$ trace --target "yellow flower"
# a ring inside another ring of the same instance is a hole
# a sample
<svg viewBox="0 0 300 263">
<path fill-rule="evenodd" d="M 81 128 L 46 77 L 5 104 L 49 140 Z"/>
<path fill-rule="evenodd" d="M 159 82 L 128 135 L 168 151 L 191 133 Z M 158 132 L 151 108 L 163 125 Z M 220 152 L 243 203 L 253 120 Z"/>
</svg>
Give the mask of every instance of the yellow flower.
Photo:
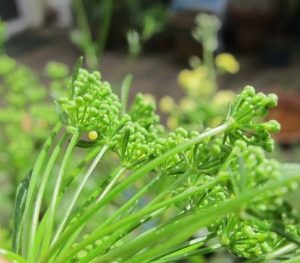
<svg viewBox="0 0 300 263">
<path fill-rule="evenodd" d="M 144 101 L 149 104 L 155 104 L 156 102 L 155 98 L 152 94 L 148 93 L 146 93 L 142 96 L 144 97 Z"/>
<path fill-rule="evenodd" d="M 184 70 L 179 73 L 178 77 L 178 81 L 179 85 L 186 89 L 187 93 L 191 96 L 206 96 L 211 94 L 214 90 L 214 86 L 211 82 L 208 77 L 208 71 L 206 67 L 202 66 L 192 70 Z"/>
<path fill-rule="evenodd" d="M 222 70 L 229 73 L 234 74 L 238 72 L 240 68 L 240 66 L 238 62 L 233 55 L 232 55 L 228 53 L 222 53 L 218 55 L 217 54 L 215 61 L 217 67 Z"/>
<path fill-rule="evenodd" d="M 174 108 L 175 107 L 175 103 L 172 97 L 168 96 L 164 96 L 160 101 L 159 104 L 160 110 L 165 113 L 171 112 Z"/>
<path fill-rule="evenodd" d="M 215 95 L 212 100 L 212 104 L 217 107 L 222 107 L 226 106 L 234 100 L 235 94 L 233 91 L 229 90 L 226 90 L 222 91 L 218 91 Z"/>
<path fill-rule="evenodd" d="M 182 99 L 181 99 L 179 104 L 180 104 L 181 109 L 185 112 L 190 112 L 194 110 L 195 110 L 196 106 L 196 104 L 192 99 L 188 98 L 184 98 Z"/>
</svg>

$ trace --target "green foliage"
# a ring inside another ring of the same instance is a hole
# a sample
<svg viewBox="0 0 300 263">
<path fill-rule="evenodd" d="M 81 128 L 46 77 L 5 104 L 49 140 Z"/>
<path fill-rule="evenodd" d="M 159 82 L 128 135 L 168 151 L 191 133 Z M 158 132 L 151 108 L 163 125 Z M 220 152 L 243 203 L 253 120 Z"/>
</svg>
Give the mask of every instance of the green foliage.
<svg viewBox="0 0 300 263">
<path fill-rule="evenodd" d="M 129 54 L 131 56 L 134 58 L 138 56 L 142 51 L 144 45 L 148 41 L 154 36 L 162 32 L 166 29 L 167 25 L 168 15 L 167 8 L 161 3 L 157 3 L 154 1 L 148 3 L 145 0 L 142 4 L 140 1 L 124 1 L 125 9 L 127 9 L 128 14 L 132 17 L 130 28 L 127 32 L 127 39 Z"/>
<path fill-rule="evenodd" d="M 46 75 L 50 80 L 49 87 L 43 84 L 46 82 L 30 69 L 13 58 L 6 55 L 4 51 L 5 37 L 5 24 L 1 22 L 0 25 L 1 50 L 0 61 L 0 90 L 1 100 L 0 105 L 1 109 L 0 114 L 0 178 L 3 189 L 0 195 L 0 206 L 3 208 L 0 221 L 1 225 L 7 223 L 13 215 L 12 204 L 15 194 L 17 186 L 21 180 L 31 169 L 38 154 L 41 145 L 48 135 L 48 129 L 50 129 L 55 125 L 57 118 L 52 102 L 49 98 L 63 95 L 69 77 L 67 65 L 53 62 L 47 66 Z M 21 206 L 18 212 L 21 215 Z"/>
<path fill-rule="evenodd" d="M 89 1 L 77 0 L 72 0 L 76 24 L 76 28 L 71 32 L 70 37 L 73 42 L 82 52 L 86 58 L 86 61 L 89 68 L 96 69 L 99 65 L 109 37 L 112 22 L 115 20 L 121 39 L 126 34 L 129 50 L 129 54 L 134 57 L 138 56 L 141 53 L 143 45 L 152 37 L 165 29 L 167 22 L 167 10 L 166 6 L 157 1 L 152 1 L 120 0 L 116 1 L 110 0 L 93 0 Z M 126 19 L 125 25 L 123 22 L 119 17 Z"/>
<path fill-rule="evenodd" d="M 26 67 L 7 55 L 4 54 L 0 56 L 0 88 L 1 100 L 0 123 L 1 128 L 0 131 L 0 167 L 1 179 L 7 186 L 5 191 L 1 192 L 1 206 L 7 203 L 7 207 L 1 218 L 1 222 L 8 220 L 12 214 L 11 207 L 11 203 L 14 197 L 15 190 L 22 177 L 31 169 L 38 152 L 40 146 L 48 134 L 47 129 L 51 128 L 56 121 L 56 114 L 52 104 L 49 100 L 46 88 L 36 74 Z"/>
<path fill-rule="evenodd" d="M 179 128 L 169 133 L 163 129 L 155 112 L 155 104 L 139 93 L 126 114 L 123 97 L 121 103 L 117 95 L 112 92 L 108 83 L 102 80 L 98 72 L 90 73 L 83 69 L 75 69 L 72 81 L 68 83 L 68 96 L 58 99 L 62 123 L 58 122 L 45 143 L 35 163 L 30 181 L 25 199 L 20 197 L 16 208 L 16 227 L 21 235 L 14 238 L 16 246 L 13 252 L 2 249 L 0 253 L 4 257 L 17 259 L 21 262 L 91 262 L 95 260 L 101 262 L 170 262 L 217 251 L 223 248 L 241 258 L 276 258 L 297 256 L 299 241 L 299 220 L 284 198 L 285 193 L 294 189 L 296 182 L 300 180 L 299 165 L 282 165 L 265 157 L 264 150 L 272 150 L 270 133 L 280 130 L 277 122 L 261 122 L 260 117 L 265 116 L 270 108 L 276 106 L 276 96 L 257 93 L 253 88 L 247 87 L 236 97 L 227 115 L 219 126 L 196 131 Z M 106 155 L 116 167 L 112 173 L 101 172 L 102 180 L 91 187 L 89 198 L 82 195 L 98 165 L 102 166 Z M 83 146 L 81 160 L 73 172 L 70 163 L 77 159 L 76 145 Z M 200 229 L 205 230 L 203 236 L 193 239 Z M 45 197 L 46 192 L 51 192 L 50 203 Z M 83 140 L 87 132 L 91 141 Z"/>
</svg>

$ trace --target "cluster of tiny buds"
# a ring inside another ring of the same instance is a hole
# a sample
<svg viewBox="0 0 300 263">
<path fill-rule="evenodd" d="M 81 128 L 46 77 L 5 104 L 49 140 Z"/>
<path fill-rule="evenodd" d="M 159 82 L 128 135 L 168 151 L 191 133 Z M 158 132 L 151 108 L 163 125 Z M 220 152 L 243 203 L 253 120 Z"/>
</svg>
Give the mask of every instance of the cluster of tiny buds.
<svg viewBox="0 0 300 263">
<path fill-rule="evenodd" d="M 83 131 L 89 132 L 93 131 L 101 133 L 102 136 L 108 136 L 110 131 L 118 125 L 120 108 L 121 106 L 118 97 L 112 93 L 109 83 L 101 81 L 101 76 L 99 72 L 88 73 L 86 70 L 80 69 L 77 77 L 72 84 L 72 86 L 69 97 L 60 98 L 58 101 L 61 106 L 62 111 L 67 115 L 67 125 L 70 126 L 69 130 L 76 129 Z M 91 138 L 95 140 L 95 135 Z"/>
<path fill-rule="evenodd" d="M 277 105 L 278 97 L 274 94 L 266 95 L 262 93 L 256 93 L 254 87 L 247 86 L 236 98 L 233 105 L 230 118 L 232 122 L 231 125 L 231 129 L 229 133 L 229 138 L 232 140 L 242 139 L 251 145 L 257 145 L 262 147 L 269 152 L 273 151 L 274 147 L 274 142 L 271 137 L 270 133 L 277 133 L 280 129 L 280 125 L 277 121 L 273 120 L 266 122 L 261 122 L 264 117 L 268 114 L 269 110 Z"/>
</svg>

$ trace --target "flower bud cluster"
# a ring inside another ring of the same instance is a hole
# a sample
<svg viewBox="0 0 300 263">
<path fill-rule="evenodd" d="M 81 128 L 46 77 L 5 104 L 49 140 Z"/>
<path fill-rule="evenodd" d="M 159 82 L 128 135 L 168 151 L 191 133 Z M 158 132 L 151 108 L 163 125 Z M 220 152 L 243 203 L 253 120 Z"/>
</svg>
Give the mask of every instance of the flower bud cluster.
<svg viewBox="0 0 300 263">
<path fill-rule="evenodd" d="M 243 141 L 237 141 L 234 146 L 231 153 L 228 157 L 228 160 L 219 172 L 230 178 L 228 182 L 227 188 L 230 194 L 226 196 L 231 198 L 251 189 L 259 187 L 271 181 L 279 178 L 279 164 L 273 160 L 268 160 L 265 156 L 263 151 L 260 147 L 254 146 L 247 146 L 247 143 Z M 271 252 L 284 242 L 284 238 L 275 233 L 241 217 L 239 213 L 229 215 L 222 219 L 217 221 L 213 226 L 214 229 L 218 229 L 217 233 L 221 243 L 239 257 L 252 258 Z M 253 197 L 244 209 L 249 212 L 262 216 L 268 225 L 276 223 L 274 220 L 284 215 L 281 214 L 275 215 L 278 211 L 282 210 L 283 199 L 282 198 L 283 193 L 286 192 L 286 186 L 281 189 L 271 192 L 266 192 L 258 196 Z M 282 228 L 286 228 L 291 224 L 286 223 Z M 290 230 L 295 232 L 295 228 Z"/>
<path fill-rule="evenodd" d="M 58 101 L 61 107 L 62 112 L 67 116 L 67 125 L 73 128 L 79 129 L 81 131 L 88 131 L 95 130 L 104 137 L 110 136 L 113 129 L 115 129 L 119 122 L 120 103 L 118 98 L 112 91 L 109 83 L 101 81 L 101 77 L 99 72 L 90 73 L 84 69 L 80 69 L 76 80 L 72 83 L 72 87 L 70 96 L 61 98 Z"/>
<path fill-rule="evenodd" d="M 156 143 L 154 152 L 155 156 L 159 156 L 163 154 L 177 146 L 189 141 L 199 135 L 199 133 L 195 131 L 188 131 L 183 128 L 179 128 L 174 131 L 169 133 L 165 138 L 158 138 Z M 190 161 L 193 153 L 192 148 L 185 151 L 175 154 L 167 158 L 164 162 L 160 164 L 160 166 L 156 168 L 157 172 L 171 174 L 177 173 L 181 173 L 187 170 Z"/>
<path fill-rule="evenodd" d="M 239 193 L 255 187 L 266 183 L 271 180 L 278 179 L 279 177 L 279 166 L 277 162 L 266 158 L 262 148 L 256 146 L 248 145 L 243 141 L 238 140 L 235 144 L 231 152 L 229 165 L 224 167 L 222 172 L 226 173 L 230 176 L 232 184 L 232 188 L 235 195 L 238 195 Z"/>
<path fill-rule="evenodd" d="M 280 125 L 277 121 L 273 120 L 261 123 L 261 119 L 265 117 L 268 114 L 269 110 L 277 105 L 277 96 L 273 94 L 266 95 L 262 93 L 256 93 L 254 87 L 247 86 L 236 98 L 231 112 L 231 116 L 233 121 L 232 129 L 229 133 L 229 139 L 234 140 L 241 139 L 245 141 L 249 144 L 256 145 L 263 147 L 266 151 L 272 151 L 274 148 L 274 142 L 270 134 L 278 132 L 280 129 Z"/>
<path fill-rule="evenodd" d="M 156 106 L 154 102 L 146 99 L 146 97 L 141 94 L 137 94 L 137 95 L 131 107 L 129 114 L 133 122 L 137 122 L 138 123 L 147 130 L 153 129 L 154 127 L 158 125 L 160 120 L 158 115 L 155 113 L 156 109 Z"/>
<path fill-rule="evenodd" d="M 111 145 L 112 149 L 117 152 L 118 156 L 119 156 L 123 166 L 129 168 L 135 168 L 143 164 L 144 162 L 149 160 L 153 155 L 155 143 L 155 134 L 149 132 L 137 122 L 134 122 L 128 118 L 128 120 L 115 135 L 112 140 Z"/>
<path fill-rule="evenodd" d="M 223 219 L 217 232 L 220 241 L 222 245 L 226 247 L 236 255 L 240 257 L 247 258 L 252 258 L 260 256 L 271 252 L 279 246 L 282 242 L 283 238 L 273 232 L 263 229 L 254 223 L 253 222 L 240 219 L 236 214 L 232 214 L 227 216 Z"/>
</svg>

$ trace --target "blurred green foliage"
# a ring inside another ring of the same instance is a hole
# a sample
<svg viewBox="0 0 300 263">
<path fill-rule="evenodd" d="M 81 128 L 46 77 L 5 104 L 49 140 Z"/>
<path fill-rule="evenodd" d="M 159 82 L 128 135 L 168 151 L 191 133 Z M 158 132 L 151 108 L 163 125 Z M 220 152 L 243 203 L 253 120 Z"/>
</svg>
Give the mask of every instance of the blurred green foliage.
<svg viewBox="0 0 300 263">
<path fill-rule="evenodd" d="M 72 0 L 75 17 L 76 27 L 71 33 L 71 39 L 76 46 L 81 50 L 85 57 L 88 67 L 94 69 L 99 65 L 104 51 L 107 45 L 109 38 L 113 39 L 115 37 L 121 41 L 127 39 L 129 54 L 133 57 L 139 55 L 142 50 L 143 45 L 152 37 L 156 34 L 162 32 L 166 27 L 168 17 L 167 14 L 167 5 L 161 1 L 117 0 L 92 0 L 90 1 Z"/>
</svg>

